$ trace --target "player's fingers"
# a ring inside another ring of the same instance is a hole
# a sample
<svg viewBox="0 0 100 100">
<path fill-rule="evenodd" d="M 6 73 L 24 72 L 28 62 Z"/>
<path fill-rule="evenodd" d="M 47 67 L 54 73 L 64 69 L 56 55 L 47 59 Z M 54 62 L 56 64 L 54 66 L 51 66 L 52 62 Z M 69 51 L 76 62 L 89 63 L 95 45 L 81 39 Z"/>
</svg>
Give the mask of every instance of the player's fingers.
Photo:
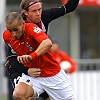
<svg viewBox="0 0 100 100">
<path fill-rule="evenodd" d="M 40 72 L 42 70 L 39 68 L 29 68 L 28 71 L 28 73 L 33 73 Z"/>
<path fill-rule="evenodd" d="M 33 77 L 37 77 L 40 76 L 41 72 L 41 69 L 37 68 L 29 68 L 28 70 L 28 74 Z"/>
<path fill-rule="evenodd" d="M 39 77 L 41 73 L 42 72 L 38 72 L 31 74 L 31 77 Z"/>
<path fill-rule="evenodd" d="M 5 64 L 4 65 L 4 66 L 8 66 L 9 64 L 9 60 L 7 60 Z"/>
<path fill-rule="evenodd" d="M 36 77 L 40 76 L 41 72 L 37 72 L 36 75 Z"/>
<path fill-rule="evenodd" d="M 32 57 L 29 55 L 23 55 L 22 58 L 24 63 L 26 63 L 30 61 L 31 59 L 32 61 Z"/>
<path fill-rule="evenodd" d="M 27 61 L 27 55 L 22 55 L 22 59 L 25 64 Z"/>
<path fill-rule="evenodd" d="M 22 56 L 18 56 L 17 59 L 19 62 L 19 63 L 23 63 L 23 57 Z"/>
<path fill-rule="evenodd" d="M 33 70 L 35 72 L 40 72 L 42 70 L 39 68 L 34 68 L 30 69 Z"/>
</svg>

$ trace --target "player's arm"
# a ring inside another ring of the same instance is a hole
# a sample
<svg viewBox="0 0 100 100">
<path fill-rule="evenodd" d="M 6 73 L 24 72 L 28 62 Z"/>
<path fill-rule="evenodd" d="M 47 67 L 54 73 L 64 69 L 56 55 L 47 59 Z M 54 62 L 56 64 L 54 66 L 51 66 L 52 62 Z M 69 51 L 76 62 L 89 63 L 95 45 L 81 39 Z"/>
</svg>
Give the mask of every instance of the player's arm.
<svg viewBox="0 0 100 100">
<path fill-rule="evenodd" d="M 35 52 L 36 52 L 38 56 L 39 56 L 45 53 L 52 47 L 52 43 L 50 39 L 46 39 L 42 41 L 39 46 L 36 50 Z M 30 54 L 31 56 L 33 55 L 31 54 Z M 34 57 L 33 56 L 33 58 L 34 58 Z"/>
<path fill-rule="evenodd" d="M 13 76 L 13 80 L 15 76 L 14 73 L 14 72 L 23 73 L 27 75 L 30 75 L 32 77 L 36 77 L 40 76 L 41 73 L 39 68 L 28 68 L 26 67 L 22 64 L 17 61 L 17 56 L 12 55 L 8 57 L 7 58 L 7 62 L 6 60 L 5 66 L 7 69 L 11 79 Z"/>
<path fill-rule="evenodd" d="M 52 46 L 52 42 L 51 41 L 48 37 L 44 32 L 44 31 L 40 29 L 37 25 L 33 24 L 30 24 L 30 27 L 27 31 L 29 35 L 31 38 L 32 39 L 33 39 L 33 41 L 30 42 L 34 42 L 35 39 L 36 42 L 37 40 L 37 44 L 36 45 L 38 46 L 35 51 L 33 51 L 30 55 L 26 55 L 18 56 L 17 59 L 19 62 L 23 64 L 24 63 L 26 63 L 37 57 L 42 55 L 48 51 Z M 39 47 L 38 45 L 39 43 Z"/>
<path fill-rule="evenodd" d="M 68 3 L 67 0 L 66 0 L 66 4 L 64 4 L 63 6 L 57 8 L 50 8 L 50 9 L 43 10 L 42 15 L 43 16 L 42 18 L 45 24 L 46 22 L 51 22 L 52 20 L 56 19 L 68 13 L 69 13 L 75 10 L 76 8 L 78 6 L 79 0 L 68 0 Z M 45 21 L 47 21 L 45 22 Z M 46 19 L 46 20 L 45 19 Z"/>
<path fill-rule="evenodd" d="M 64 5 L 65 11 L 65 13 L 68 13 L 74 11 L 78 5 L 79 1 L 80 0 L 68 0 L 68 2 Z"/>
<path fill-rule="evenodd" d="M 44 39 L 40 44 L 36 50 L 32 53 L 30 55 L 26 55 L 18 56 L 17 59 L 20 63 L 26 63 L 30 61 L 36 57 L 43 55 L 45 53 L 51 48 L 52 44 L 51 40 L 49 39 Z"/>
<path fill-rule="evenodd" d="M 26 67 L 22 64 L 20 64 L 17 60 L 17 55 L 13 52 L 10 51 L 12 51 L 10 47 L 6 44 L 5 45 L 5 51 L 7 59 L 5 63 L 5 66 L 8 70 L 10 77 L 14 76 L 12 77 L 14 77 L 16 76 L 12 74 L 15 72 L 19 72 L 17 73 L 21 72 L 19 73 L 24 73 L 29 75 L 33 77 L 36 77 L 40 75 L 40 73 L 41 73 L 39 68 L 31 68 L 31 69 Z M 15 54 L 16 56 L 14 56 Z M 4 38 L 5 40 L 5 37 Z M 9 56 L 9 57 L 8 58 L 8 56 Z"/>
</svg>

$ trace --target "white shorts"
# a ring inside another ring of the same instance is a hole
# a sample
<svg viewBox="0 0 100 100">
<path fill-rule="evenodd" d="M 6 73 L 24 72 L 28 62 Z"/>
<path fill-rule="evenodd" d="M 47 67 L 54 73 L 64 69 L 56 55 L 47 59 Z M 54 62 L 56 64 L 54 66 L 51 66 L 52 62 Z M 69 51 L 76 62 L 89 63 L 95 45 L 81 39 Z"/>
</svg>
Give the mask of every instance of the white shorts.
<svg viewBox="0 0 100 100">
<path fill-rule="evenodd" d="M 47 92 L 50 98 L 50 100 L 75 100 L 74 97 L 74 96 L 71 83 L 69 79 L 64 71 L 65 70 L 61 70 L 59 73 L 54 76 L 50 77 L 41 77 L 33 78 L 27 75 L 23 74 L 18 83 L 21 82 L 23 82 L 32 87 L 34 91 L 34 93 L 33 97 L 37 98 L 41 94 L 45 91 Z"/>
</svg>

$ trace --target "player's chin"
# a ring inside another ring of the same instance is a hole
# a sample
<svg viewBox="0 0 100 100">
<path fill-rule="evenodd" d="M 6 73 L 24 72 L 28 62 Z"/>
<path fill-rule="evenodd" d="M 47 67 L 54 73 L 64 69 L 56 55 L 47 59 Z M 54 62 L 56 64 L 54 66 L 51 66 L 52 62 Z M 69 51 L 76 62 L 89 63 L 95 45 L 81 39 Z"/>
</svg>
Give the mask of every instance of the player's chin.
<svg viewBox="0 0 100 100">
<path fill-rule="evenodd" d="M 19 37 L 14 37 L 14 39 L 19 40 L 21 38 Z"/>
<path fill-rule="evenodd" d="M 35 23 L 39 23 L 41 20 L 41 18 L 37 18 Z"/>
</svg>

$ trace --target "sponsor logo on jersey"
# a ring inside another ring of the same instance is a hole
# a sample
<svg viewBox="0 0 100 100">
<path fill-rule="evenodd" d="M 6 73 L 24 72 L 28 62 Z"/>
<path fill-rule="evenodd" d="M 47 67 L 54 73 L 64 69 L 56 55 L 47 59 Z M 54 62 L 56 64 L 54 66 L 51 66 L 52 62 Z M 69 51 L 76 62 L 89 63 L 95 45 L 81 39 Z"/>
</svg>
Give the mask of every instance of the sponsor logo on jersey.
<svg viewBox="0 0 100 100">
<path fill-rule="evenodd" d="M 29 51 L 33 51 L 33 49 L 30 44 L 29 45 L 27 41 L 26 46 L 29 50 Z"/>
<path fill-rule="evenodd" d="M 36 33 L 40 33 L 42 30 L 38 27 L 33 27 L 33 31 Z"/>
</svg>

